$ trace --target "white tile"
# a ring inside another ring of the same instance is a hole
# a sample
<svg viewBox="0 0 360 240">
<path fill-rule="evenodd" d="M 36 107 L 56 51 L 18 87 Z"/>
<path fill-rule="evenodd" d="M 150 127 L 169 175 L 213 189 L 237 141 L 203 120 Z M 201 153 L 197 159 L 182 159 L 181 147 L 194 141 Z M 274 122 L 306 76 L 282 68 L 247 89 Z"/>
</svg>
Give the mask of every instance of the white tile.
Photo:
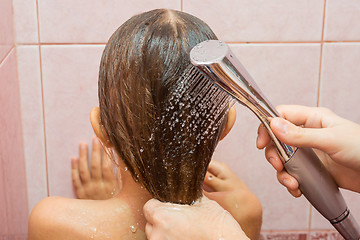
<svg viewBox="0 0 360 240">
<path fill-rule="evenodd" d="M 360 41 L 360 25 L 358 24 L 360 21 L 360 1 L 356 0 L 327 0 L 326 5 L 325 24 L 324 39 L 332 41 Z"/>
<path fill-rule="evenodd" d="M 14 45 L 13 19 L 12 8 L 11 0 L 2 0 L 0 3 L 1 14 L 0 15 L 0 64 L 8 54 L 13 47 Z"/>
<path fill-rule="evenodd" d="M 117 1 L 79 0 L 75 1 L 69 0 L 55 0 L 51 1 L 45 0 L 39 0 L 40 37 L 41 42 L 54 43 L 106 43 L 113 32 L 125 21 L 133 15 L 149 10 L 157 8 L 170 8 L 180 10 L 180 0 L 151 0 L 146 2 L 139 0 L 127 1 L 123 0 Z"/>
<path fill-rule="evenodd" d="M 78 157 L 78 144 L 81 142 L 90 142 L 93 135 L 93 131 L 90 122 L 90 112 L 93 107 L 98 106 L 97 94 L 97 86 L 99 66 L 101 56 L 104 46 L 86 46 L 82 45 L 60 46 L 42 46 L 42 60 L 45 114 L 46 137 L 49 180 L 50 195 L 57 195 L 69 197 L 74 197 L 71 176 L 71 157 Z"/>
<path fill-rule="evenodd" d="M 37 15 L 37 11 L 36 0 L 12 0 L 13 4 L 14 12 L 15 39 L 16 43 L 38 43 L 38 36 Z"/>
<path fill-rule="evenodd" d="M 321 41 L 323 15 L 324 1 L 322 0 L 313 1 L 309 0 L 295 0 L 291 1 L 283 0 L 274 0 L 270 1 L 258 0 L 225 0 L 221 1 L 215 0 L 205 0 L 201 1 L 193 0 L 185 0 L 183 4 L 184 11 L 192 14 L 207 22 L 221 40 L 235 42 L 257 42 L 292 41 Z"/>
<path fill-rule="evenodd" d="M 360 58 L 360 43 L 329 43 L 324 44 L 323 55 L 323 59 L 321 79 L 320 90 L 320 105 L 329 108 L 339 115 L 360 124 L 360 113 L 359 109 L 360 95 L 360 87 L 359 80 L 360 70 L 359 66 Z"/>
<path fill-rule="evenodd" d="M 47 197 L 47 189 L 45 147 L 43 117 L 41 80 L 40 71 L 39 46 L 17 46 L 18 66 L 18 74 L 20 89 L 20 94 L 22 118 L 23 135 L 26 167 L 29 211 L 31 212 L 32 208 L 43 198 Z"/>
</svg>

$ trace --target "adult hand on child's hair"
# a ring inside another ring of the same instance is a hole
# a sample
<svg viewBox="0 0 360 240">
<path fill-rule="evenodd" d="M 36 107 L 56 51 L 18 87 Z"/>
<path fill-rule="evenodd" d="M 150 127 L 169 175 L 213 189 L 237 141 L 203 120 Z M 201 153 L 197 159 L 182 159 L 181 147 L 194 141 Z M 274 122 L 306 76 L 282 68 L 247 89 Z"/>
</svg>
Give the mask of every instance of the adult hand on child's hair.
<svg viewBox="0 0 360 240">
<path fill-rule="evenodd" d="M 224 163 L 212 160 L 208 168 L 208 171 L 205 177 L 204 184 L 204 188 L 211 190 L 209 191 L 204 191 L 204 195 L 210 199 L 215 201 L 231 214 L 240 225 L 245 234 L 251 239 L 259 239 L 262 221 L 262 207 L 260 202 L 256 196 L 252 193 L 241 179 Z"/>
<path fill-rule="evenodd" d="M 277 109 L 284 119 L 278 118 L 271 119 L 271 128 L 280 141 L 292 146 L 301 147 L 309 147 L 314 148 L 316 153 L 335 180 L 339 187 L 345 188 L 353 191 L 360 192 L 360 126 L 352 122 L 338 116 L 329 110 L 324 108 L 317 108 L 291 105 L 277 107 Z M 285 170 L 278 154 L 264 126 L 260 125 L 258 132 L 257 145 L 260 150 L 266 147 L 265 154 L 266 158 L 276 170 L 279 182 L 285 186 L 293 196 L 297 197 L 301 196 L 298 183 L 295 178 L 289 175 Z"/>
<path fill-rule="evenodd" d="M 88 164 L 88 149 L 87 144 L 83 143 L 79 144 L 79 158 L 71 158 L 72 174 L 72 179 L 77 197 L 81 199 L 91 199 L 95 200 L 112 198 L 120 192 L 120 184 L 114 172 L 111 160 L 107 154 L 102 152 L 102 147 L 98 139 L 94 136 L 92 146 L 90 170 Z"/>
<path fill-rule="evenodd" d="M 216 202 L 204 196 L 201 200 L 192 205 L 183 205 L 167 203 L 163 203 L 154 199 L 149 200 L 144 206 L 144 213 L 147 220 L 146 229 L 146 235 L 149 240 L 179 240 L 186 239 L 209 240 L 216 240 L 220 239 L 229 240 L 235 240 L 248 239 L 247 237 L 233 217 Z"/>
</svg>

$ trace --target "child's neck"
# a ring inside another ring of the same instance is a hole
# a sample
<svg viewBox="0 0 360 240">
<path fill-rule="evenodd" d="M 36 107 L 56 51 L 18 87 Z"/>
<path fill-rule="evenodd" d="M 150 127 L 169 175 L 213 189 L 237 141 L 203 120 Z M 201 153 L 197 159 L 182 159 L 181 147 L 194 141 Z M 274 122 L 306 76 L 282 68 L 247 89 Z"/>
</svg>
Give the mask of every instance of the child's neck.
<svg viewBox="0 0 360 240">
<path fill-rule="evenodd" d="M 152 198 L 149 192 L 140 184 L 136 182 L 131 175 L 130 171 L 126 170 L 125 164 L 119 160 L 119 169 L 121 176 L 121 186 L 120 194 L 116 198 L 126 202 L 129 207 L 133 213 L 133 215 L 139 228 L 143 231 L 145 231 L 145 226 L 146 222 L 145 218 L 143 214 L 143 207 L 146 202 Z"/>
<path fill-rule="evenodd" d="M 119 164 L 121 177 L 121 183 L 122 187 L 120 191 L 119 197 L 124 198 L 135 198 L 144 199 L 146 203 L 151 197 L 151 196 L 147 190 L 140 184 L 134 180 L 130 172 L 130 171 L 124 169 L 128 169 L 122 164 Z"/>
</svg>

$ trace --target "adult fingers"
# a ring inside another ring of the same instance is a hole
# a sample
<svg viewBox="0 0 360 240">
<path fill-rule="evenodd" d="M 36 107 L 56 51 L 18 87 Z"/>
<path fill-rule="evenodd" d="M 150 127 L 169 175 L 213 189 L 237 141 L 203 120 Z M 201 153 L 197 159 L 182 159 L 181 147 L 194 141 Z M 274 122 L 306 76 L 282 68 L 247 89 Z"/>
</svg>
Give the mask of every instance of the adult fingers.
<svg viewBox="0 0 360 240">
<path fill-rule="evenodd" d="M 145 232 L 148 239 L 152 239 L 152 235 L 151 235 L 153 227 L 151 226 L 153 225 L 147 222 L 145 228 Z"/>
<path fill-rule="evenodd" d="M 160 207 L 165 203 L 161 203 L 159 200 L 153 199 L 151 199 L 147 202 L 146 202 L 143 208 L 143 211 L 146 219 L 148 223 L 152 224 L 152 225 L 154 224 L 154 220 L 157 220 L 155 219 L 154 218 L 154 210 L 156 210 L 156 208 Z"/>
<path fill-rule="evenodd" d="M 82 142 L 79 146 L 79 167 L 80 177 L 84 185 L 90 181 L 90 176 L 88 164 L 88 149 L 87 144 L 83 143 Z"/>
<path fill-rule="evenodd" d="M 271 139 L 266 129 L 263 124 L 260 124 L 258 128 L 258 135 L 256 141 L 256 145 L 258 149 L 262 149 L 267 146 L 267 145 L 271 143 Z"/>
<path fill-rule="evenodd" d="M 318 113 L 319 109 L 319 108 L 303 106 L 299 105 L 280 105 L 276 107 L 276 108 L 282 117 L 295 124 L 296 125 L 305 125 L 305 124 L 311 116 L 313 116 Z"/>
<path fill-rule="evenodd" d="M 274 167 L 276 171 L 282 171 L 284 167 L 282 162 L 279 156 L 276 147 L 273 145 L 269 145 L 265 150 L 265 156 L 269 163 Z"/>
<path fill-rule="evenodd" d="M 286 187 L 291 194 L 295 197 L 300 197 L 302 194 L 299 188 L 299 185 L 297 180 L 286 172 L 287 171 L 282 171 L 277 173 L 277 177 L 279 182 Z"/>
<path fill-rule="evenodd" d="M 92 144 L 91 163 L 91 178 L 94 180 L 99 180 L 102 178 L 101 157 L 101 151 L 102 147 L 97 137 L 93 137 Z"/>
<path fill-rule="evenodd" d="M 280 118 L 273 118 L 271 121 L 271 128 L 278 139 L 286 144 L 293 146 L 300 147 L 310 147 L 315 148 L 326 151 L 329 147 L 328 142 L 332 137 L 331 132 L 324 129 L 305 128 L 299 127 L 284 119 Z"/>
</svg>

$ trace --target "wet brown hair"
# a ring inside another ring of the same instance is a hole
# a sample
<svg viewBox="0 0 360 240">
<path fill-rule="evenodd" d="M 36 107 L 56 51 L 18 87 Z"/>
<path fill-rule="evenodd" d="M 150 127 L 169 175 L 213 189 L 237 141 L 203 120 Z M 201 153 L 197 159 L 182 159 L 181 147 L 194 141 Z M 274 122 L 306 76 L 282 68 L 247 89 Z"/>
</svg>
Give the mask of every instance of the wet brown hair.
<svg viewBox="0 0 360 240">
<path fill-rule="evenodd" d="M 108 138 L 121 160 L 126 164 L 134 179 L 144 186 L 154 197 L 162 201 L 189 204 L 201 197 L 203 180 L 210 160 L 223 129 L 223 124 L 217 124 L 224 121 L 225 112 L 221 111 L 216 117 L 210 106 L 212 98 L 206 102 L 201 102 L 203 98 L 196 99 L 188 92 L 194 92 L 194 88 L 188 89 L 190 79 L 201 78 L 200 73 L 195 69 L 190 68 L 189 53 L 192 47 L 205 40 L 216 39 L 215 35 L 206 23 L 195 17 L 185 13 L 173 10 L 157 9 L 134 16 L 127 21 L 116 30 L 107 43 L 101 60 L 99 78 L 99 89 L 100 119 Z M 208 85 L 209 96 L 213 96 L 218 90 L 208 82 L 202 81 Z"/>
</svg>

